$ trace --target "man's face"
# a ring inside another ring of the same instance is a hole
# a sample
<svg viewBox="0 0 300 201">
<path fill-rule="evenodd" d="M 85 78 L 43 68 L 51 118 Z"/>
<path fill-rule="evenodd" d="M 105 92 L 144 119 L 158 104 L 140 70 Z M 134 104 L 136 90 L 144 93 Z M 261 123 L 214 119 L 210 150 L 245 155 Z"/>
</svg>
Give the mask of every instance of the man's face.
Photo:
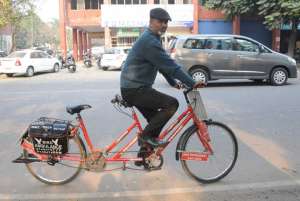
<svg viewBox="0 0 300 201">
<path fill-rule="evenodd" d="M 168 20 L 152 19 L 151 18 L 150 25 L 152 27 L 153 31 L 154 31 L 158 34 L 161 35 L 165 33 L 168 27 Z"/>
</svg>

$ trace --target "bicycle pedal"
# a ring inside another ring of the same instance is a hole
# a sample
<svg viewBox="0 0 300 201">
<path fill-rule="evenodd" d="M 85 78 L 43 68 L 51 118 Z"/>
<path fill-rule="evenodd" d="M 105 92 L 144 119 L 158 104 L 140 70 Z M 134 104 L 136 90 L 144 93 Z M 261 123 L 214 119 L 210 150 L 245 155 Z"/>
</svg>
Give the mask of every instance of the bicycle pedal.
<svg viewBox="0 0 300 201">
<path fill-rule="evenodd" d="M 33 162 L 37 162 L 41 160 L 38 159 L 34 159 L 36 158 L 32 159 L 28 158 L 24 158 L 24 156 L 22 155 L 16 159 L 11 162 L 14 163 L 23 163 L 28 164 Z"/>
</svg>

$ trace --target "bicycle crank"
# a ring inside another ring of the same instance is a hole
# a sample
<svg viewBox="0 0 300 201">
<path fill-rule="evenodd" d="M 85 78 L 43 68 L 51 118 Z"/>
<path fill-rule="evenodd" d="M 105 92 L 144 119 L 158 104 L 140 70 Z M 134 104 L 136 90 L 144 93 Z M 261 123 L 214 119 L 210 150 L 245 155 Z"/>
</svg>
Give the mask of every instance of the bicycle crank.
<svg viewBox="0 0 300 201">
<path fill-rule="evenodd" d="M 163 157 L 162 155 L 158 155 L 154 153 L 149 156 L 143 159 L 144 166 L 145 170 L 150 170 L 148 171 L 155 170 L 160 170 L 163 164 Z"/>
<path fill-rule="evenodd" d="M 98 172 L 102 172 L 105 168 L 106 166 L 105 157 L 104 157 L 102 152 L 93 152 L 95 153 L 90 153 L 87 157 L 85 163 L 85 168 L 89 171 Z"/>
</svg>

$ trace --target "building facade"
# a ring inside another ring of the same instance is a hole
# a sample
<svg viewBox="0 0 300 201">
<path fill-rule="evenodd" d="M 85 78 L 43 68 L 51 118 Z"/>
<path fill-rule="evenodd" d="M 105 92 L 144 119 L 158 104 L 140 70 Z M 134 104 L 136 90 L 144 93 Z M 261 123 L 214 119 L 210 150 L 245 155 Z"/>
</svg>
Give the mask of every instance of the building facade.
<svg viewBox="0 0 300 201">
<path fill-rule="evenodd" d="M 120 46 L 131 46 L 148 25 L 149 19 L 149 10 L 155 7 L 161 7 L 167 10 L 170 14 L 172 20 L 169 24 L 168 32 L 165 35 L 165 44 L 167 44 L 168 38 L 181 34 L 239 34 L 251 37 L 276 50 L 279 50 L 280 40 L 280 30 L 269 31 L 263 25 L 261 20 L 236 17 L 231 21 L 225 20 L 225 16 L 221 12 L 217 11 L 207 10 L 202 5 L 204 0 L 109 0 L 60 0 L 60 26 L 61 48 L 65 55 L 67 50 L 66 39 L 66 27 L 71 28 L 73 41 L 72 46 L 73 54 L 76 59 L 82 59 L 83 52 L 90 50 L 92 46 L 103 46 L 107 47 Z"/>
</svg>

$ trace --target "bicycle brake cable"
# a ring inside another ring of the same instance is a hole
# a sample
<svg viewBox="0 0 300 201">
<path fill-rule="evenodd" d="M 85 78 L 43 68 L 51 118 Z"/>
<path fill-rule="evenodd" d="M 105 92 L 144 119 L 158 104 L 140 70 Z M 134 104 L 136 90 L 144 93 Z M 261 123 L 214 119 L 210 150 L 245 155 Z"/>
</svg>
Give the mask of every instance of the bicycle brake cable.
<svg viewBox="0 0 300 201">
<path fill-rule="evenodd" d="M 128 113 L 123 111 L 119 105 L 117 106 L 114 104 L 113 103 L 114 108 L 119 112 L 127 116 L 132 119 L 133 119 L 131 115 Z"/>
</svg>

